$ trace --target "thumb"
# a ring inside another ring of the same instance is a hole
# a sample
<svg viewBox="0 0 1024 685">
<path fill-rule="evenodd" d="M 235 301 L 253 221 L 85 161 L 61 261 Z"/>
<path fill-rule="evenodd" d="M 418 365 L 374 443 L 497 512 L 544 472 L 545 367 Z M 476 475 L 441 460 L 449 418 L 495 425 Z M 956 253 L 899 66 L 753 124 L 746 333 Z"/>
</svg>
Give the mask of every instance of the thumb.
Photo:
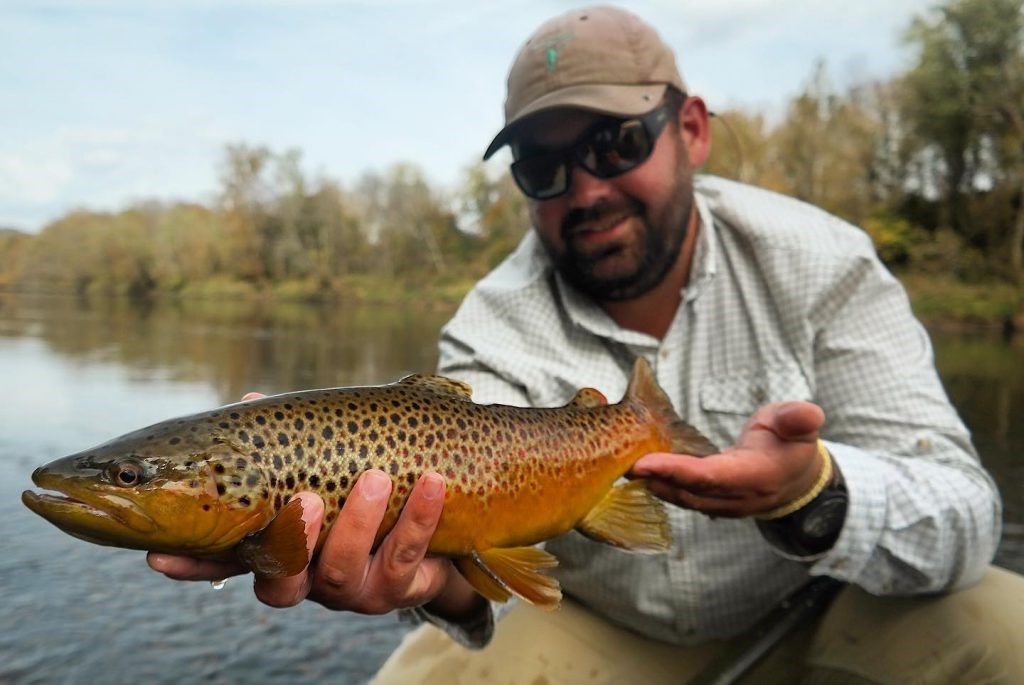
<svg viewBox="0 0 1024 685">
<path fill-rule="evenodd" d="M 824 423 L 825 417 L 823 410 L 817 405 L 810 402 L 800 401 L 782 402 L 775 407 L 773 416 L 769 427 L 780 439 L 788 441 L 810 442 L 816 440 L 820 429 Z"/>
</svg>

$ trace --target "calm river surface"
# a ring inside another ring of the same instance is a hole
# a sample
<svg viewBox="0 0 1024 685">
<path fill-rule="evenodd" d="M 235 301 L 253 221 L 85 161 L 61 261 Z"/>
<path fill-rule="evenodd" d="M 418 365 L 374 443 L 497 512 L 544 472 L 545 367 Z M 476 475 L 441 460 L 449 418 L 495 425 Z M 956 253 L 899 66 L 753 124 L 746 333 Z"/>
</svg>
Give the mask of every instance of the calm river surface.
<svg viewBox="0 0 1024 685">
<path fill-rule="evenodd" d="M 266 608 L 253 599 L 248 579 L 234 579 L 218 592 L 205 583 L 175 583 L 147 569 L 141 552 L 104 548 L 71 539 L 25 509 L 19 497 L 36 465 L 153 422 L 235 401 L 246 391 L 282 392 L 304 388 L 380 383 L 435 366 L 435 334 L 450 312 L 382 307 L 358 308 L 210 303 L 139 308 L 123 303 L 83 303 L 76 300 L 0 297 L 0 537 L 5 544 L 0 566 L 0 683 L 178 683 L 185 682 L 354 683 L 364 681 L 396 646 L 406 628 L 391 617 L 339 615 L 310 604 L 283 611 Z M 983 459 L 999 481 L 1006 504 L 1006 527 L 997 562 L 1024 573 L 1024 458 L 1024 345 L 1007 345 L 991 339 L 935 337 L 937 358 L 946 386 L 973 432 Z"/>
</svg>

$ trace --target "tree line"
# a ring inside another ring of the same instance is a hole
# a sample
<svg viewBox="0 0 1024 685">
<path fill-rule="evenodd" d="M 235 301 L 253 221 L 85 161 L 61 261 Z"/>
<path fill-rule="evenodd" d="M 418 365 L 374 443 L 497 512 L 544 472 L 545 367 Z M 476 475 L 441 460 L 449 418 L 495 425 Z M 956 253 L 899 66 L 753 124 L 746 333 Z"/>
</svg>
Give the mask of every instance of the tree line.
<svg viewBox="0 0 1024 685">
<path fill-rule="evenodd" d="M 866 228 L 883 259 L 897 268 L 954 274 L 967 282 L 996 278 L 1020 283 L 1024 272 L 1024 0 L 952 0 L 913 20 L 902 37 L 913 58 L 908 70 L 885 81 L 860 83 L 839 90 L 831 84 L 824 60 L 815 66 L 804 87 L 777 116 L 740 109 L 719 112 L 713 121 L 714 147 L 705 171 L 768 187 L 812 203 Z M 383 287 L 459 287 L 480 276 L 509 252 L 530 225 L 526 205 L 507 173 L 495 177 L 481 162 L 467 167 L 455 192 L 441 192 L 414 164 L 400 163 L 383 172 L 368 172 L 348 187 L 331 178 L 310 178 L 301 169 L 301 153 L 239 143 L 225 147 L 216 204 L 143 202 L 119 212 L 75 211 L 49 224 L 36 236 L 0 229 L 0 287 L 130 294 L 276 291 L 302 297 L 360 294 Z"/>
</svg>

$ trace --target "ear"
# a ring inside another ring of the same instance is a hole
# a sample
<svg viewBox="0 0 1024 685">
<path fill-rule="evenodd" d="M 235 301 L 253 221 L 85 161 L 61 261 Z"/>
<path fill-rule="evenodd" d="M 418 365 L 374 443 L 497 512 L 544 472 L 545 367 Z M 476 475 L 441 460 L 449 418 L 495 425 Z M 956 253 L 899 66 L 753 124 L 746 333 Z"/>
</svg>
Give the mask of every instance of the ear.
<svg viewBox="0 0 1024 685">
<path fill-rule="evenodd" d="M 688 153 L 690 163 L 692 168 L 696 168 L 702 165 L 707 159 L 710 153 L 711 137 L 708 111 L 706 105 L 699 96 L 688 96 L 680 109 L 678 116 L 678 122 L 679 130 Z"/>
</svg>

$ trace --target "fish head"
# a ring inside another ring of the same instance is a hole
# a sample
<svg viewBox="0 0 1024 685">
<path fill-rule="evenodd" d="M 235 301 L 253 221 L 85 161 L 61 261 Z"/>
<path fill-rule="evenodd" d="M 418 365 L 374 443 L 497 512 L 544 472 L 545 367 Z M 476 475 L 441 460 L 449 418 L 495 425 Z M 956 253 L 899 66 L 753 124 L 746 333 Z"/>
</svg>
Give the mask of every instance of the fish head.
<svg viewBox="0 0 1024 685">
<path fill-rule="evenodd" d="M 50 492 L 25 491 L 21 498 L 27 507 L 71 535 L 100 545 L 200 556 L 220 556 L 248 534 L 263 528 L 273 517 L 273 507 L 265 472 L 234 445 L 212 433 L 204 436 L 162 428 L 158 425 L 85 451 L 55 460 L 35 470 L 31 477 L 35 485 Z"/>
</svg>

